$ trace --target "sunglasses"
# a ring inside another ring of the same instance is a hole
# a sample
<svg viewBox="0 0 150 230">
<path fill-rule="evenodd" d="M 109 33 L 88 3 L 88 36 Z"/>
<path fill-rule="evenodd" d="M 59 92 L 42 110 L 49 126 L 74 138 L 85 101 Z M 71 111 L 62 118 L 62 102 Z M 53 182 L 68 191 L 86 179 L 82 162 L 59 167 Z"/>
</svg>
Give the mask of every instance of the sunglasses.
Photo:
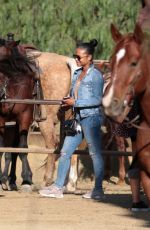
<svg viewBox="0 0 150 230">
<path fill-rule="evenodd" d="M 89 56 L 87 55 L 80 57 L 79 55 L 73 54 L 73 58 L 78 60 L 79 61 L 83 58 Z"/>
</svg>

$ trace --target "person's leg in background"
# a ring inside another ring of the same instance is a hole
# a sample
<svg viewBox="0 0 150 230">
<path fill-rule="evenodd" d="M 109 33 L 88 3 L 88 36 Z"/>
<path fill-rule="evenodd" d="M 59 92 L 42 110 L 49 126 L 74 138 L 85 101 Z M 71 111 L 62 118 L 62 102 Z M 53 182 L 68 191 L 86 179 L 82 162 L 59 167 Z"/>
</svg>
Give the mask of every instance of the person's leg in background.
<svg viewBox="0 0 150 230">
<path fill-rule="evenodd" d="M 129 179 L 131 188 L 132 196 L 132 202 L 131 211 L 148 211 L 149 209 L 149 208 L 145 203 L 145 202 L 141 200 L 140 188 L 141 188 L 140 174 L 140 170 L 138 164 L 136 156 L 133 160 L 133 161 L 128 172 Z"/>
</svg>

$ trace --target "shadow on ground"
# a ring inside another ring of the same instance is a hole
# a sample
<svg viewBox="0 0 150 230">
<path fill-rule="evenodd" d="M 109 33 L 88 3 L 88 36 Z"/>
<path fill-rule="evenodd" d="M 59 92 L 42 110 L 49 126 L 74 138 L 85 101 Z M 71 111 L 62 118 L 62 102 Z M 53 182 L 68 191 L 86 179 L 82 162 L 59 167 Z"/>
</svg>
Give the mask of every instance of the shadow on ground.
<svg viewBox="0 0 150 230">
<path fill-rule="evenodd" d="M 138 220 L 143 220 L 144 222 L 143 226 L 141 226 L 141 227 L 150 229 L 150 211 L 146 212 L 134 212 L 130 211 L 131 203 L 132 205 L 131 195 L 129 194 L 106 194 L 106 202 L 103 203 L 109 204 L 123 208 L 128 210 L 127 214 L 123 215 L 129 218 L 134 218 Z M 144 200 L 146 202 L 145 196 L 143 194 L 142 196 L 142 200 Z M 99 201 L 95 201 L 93 202 L 97 202 Z"/>
</svg>

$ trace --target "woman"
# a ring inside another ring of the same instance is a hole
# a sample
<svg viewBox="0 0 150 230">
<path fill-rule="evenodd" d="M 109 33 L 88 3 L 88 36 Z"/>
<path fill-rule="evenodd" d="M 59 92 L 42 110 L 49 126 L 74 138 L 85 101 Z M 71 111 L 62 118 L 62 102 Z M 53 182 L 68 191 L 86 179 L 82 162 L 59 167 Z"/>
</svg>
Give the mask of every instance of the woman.
<svg viewBox="0 0 150 230">
<path fill-rule="evenodd" d="M 101 153 L 101 133 L 100 129 L 102 121 L 102 114 L 100 106 L 102 98 L 103 92 L 103 78 L 101 72 L 94 67 L 93 62 L 93 56 L 95 48 L 98 44 L 97 40 L 94 39 L 89 42 L 81 42 L 77 44 L 76 50 L 76 54 L 73 55 L 79 68 L 75 71 L 73 75 L 70 93 L 70 97 L 63 100 L 63 106 L 71 106 L 76 113 L 76 117 L 80 123 L 82 131 L 77 133 L 75 136 L 66 136 L 64 142 L 59 160 L 57 175 L 57 177 L 54 184 L 45 189 L 39 191 L 40 195 L 43 196 L 48 197 L 63 198 L 63 188 L 65 181 L 70 165 L 70 160 L 72 155 L 81 142 L 85 138 L 88 145 L 90 157 L 92 158 L 95 177 L 95 185 L 92 191 L 88 193 L 83 195 L 84 198 L 90 199 L 103 200 L 104 196 L 102 185 L 104 170 L 104 166 L 103 159 Z"/>
</svg>

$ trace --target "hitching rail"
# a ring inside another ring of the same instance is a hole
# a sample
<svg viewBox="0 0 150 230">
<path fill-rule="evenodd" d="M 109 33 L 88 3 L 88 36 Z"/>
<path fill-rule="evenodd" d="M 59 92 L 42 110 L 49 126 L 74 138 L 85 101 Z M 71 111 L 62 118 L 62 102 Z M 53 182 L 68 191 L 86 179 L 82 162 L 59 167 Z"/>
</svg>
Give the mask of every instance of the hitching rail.
<svg viewBox="0 0 150 230">
<path fill-rule="evenodd" d="M 19 153 L 34 153 L 45 154 L 52 153 L 56 150 L 54 149 L 42 148 L 36 147 L 24 148 L 20 148 L 4 147 L 0 147 L 0 152 L 4 152 Z M 126 152 L 111 150 L 112 151 L 108 150 L 102 150 L 102 154 L 105 155 L 122 156 L 132 156 L 135 154 L 132 152 Z M 77 150 L 73 153 L 78 155 L 80 155 L 78 154 L 84 155 L 88 154 L 88 151 L 86 150 Z"/>
<path fill-rule="evenodd" d="M 25 99 L 11 99 L 7 98 L 9 99 L 4 99 L 0 100 L 0 103 L 6 103 L 23 104 L 36 104 L 41 105 L 39 104 L 48 105 L 60 105 L 62 104 L 62 100 L 43 100 Z M 27 148 L 20 148 L 4 147 L 0 147 L 0 152 L 5 152 L 18 153 L 34 153 L 45 154 L 52 153 L 56 150 L 53 149 L 43 148 L 37 148 L 33 147 Z M 102 150 L 102 154 L 105 155 L 122 156 L 132 156 L 135 154 L 132 152 L 126 152 L 110 150 Z M 79 154 L 84 155 L 88 154 L 88 151 L 84 150 L 77 150 L 73 153 L 75 154 Z"/>
<path fill-rule="evenodd" d="M 9 99 L 4 99 L 0 100 L 0 103 L 6 103 L 21 104 L 37 104 L 41 105 L 39 104 L 48 105 L 60 105 L 62 104 L 62 100 L 42 100 L 26 99 L 11 99 L 7 98 Z"/>
</svg>

